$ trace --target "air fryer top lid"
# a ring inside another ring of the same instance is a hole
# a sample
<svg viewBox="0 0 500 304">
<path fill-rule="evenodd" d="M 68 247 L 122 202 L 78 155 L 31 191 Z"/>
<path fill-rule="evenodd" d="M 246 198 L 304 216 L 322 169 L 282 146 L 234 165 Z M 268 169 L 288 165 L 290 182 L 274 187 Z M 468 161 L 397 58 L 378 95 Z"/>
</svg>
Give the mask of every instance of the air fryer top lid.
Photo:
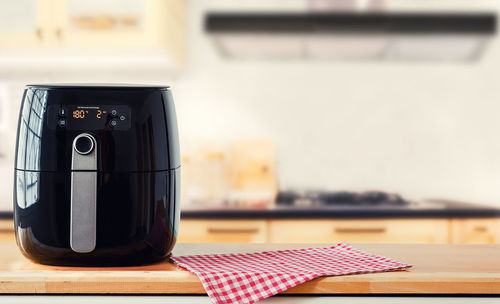
<svg viewBox="0 0 500 304">
<path fill-rule="evenodd" d="M 90 89 L 94 90 L 99 89 L 112 89 L 129 90 L 165 90 L 169 89 L 169 86 L 163 85 L 156 85 L 134 84 L 129 84 L 101 83 L 97 84 L 93 83 L 52 83 L 50 84 L 28 84 L 27 87 L 49 89 Z"/>
<path fill-rule="evenodd" d="M 48 84 L 46 85 L 29 85 L 25 91 L 18 128 L 18 137 L 16 159 L 16 169 L 33 171 L 56 172 L 68 172 L 72 170 L 73 141 L 82 134 L 89 134 L 94 137 L 97 154 L 97 172 L 154 172 L 174 169 L 180 167 L 180 158 L 176 117 L 171 91 L 167 86 L 113 85 Z"/>
</svg>

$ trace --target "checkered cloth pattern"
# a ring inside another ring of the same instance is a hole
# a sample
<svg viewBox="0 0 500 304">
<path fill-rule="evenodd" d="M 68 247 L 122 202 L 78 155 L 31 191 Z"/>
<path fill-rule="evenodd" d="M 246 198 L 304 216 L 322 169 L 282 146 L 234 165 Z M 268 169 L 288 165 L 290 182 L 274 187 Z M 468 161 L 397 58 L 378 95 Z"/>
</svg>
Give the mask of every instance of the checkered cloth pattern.
<svg viewBox="0 0 500 304">
<path fill-rule="evenodd" d="M 170 257 L 172 261 L 179 266 L 185 268 L 198 276 L 212 302 L 216 304 L 229 303 L 244 303 L 249 304 L 271 296 L 318 277 L 325 276 L 332 276 L 402 270 L 412 266 L 389 258 L 361 251 L 346 243 L 341 243 L 334 246 L 325 248 L 312 248 L 293 250 L 286 250 L 239 254 L 220 254 Z"/>
</svg>

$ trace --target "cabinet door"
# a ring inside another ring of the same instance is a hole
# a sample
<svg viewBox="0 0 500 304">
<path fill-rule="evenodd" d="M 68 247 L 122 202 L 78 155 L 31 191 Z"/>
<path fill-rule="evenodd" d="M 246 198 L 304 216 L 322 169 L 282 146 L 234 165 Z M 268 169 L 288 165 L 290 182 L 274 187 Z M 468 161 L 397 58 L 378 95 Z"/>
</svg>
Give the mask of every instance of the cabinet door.
<svg viewBox="0 0 500 304">
<path fill-rule="evenodd" d="M 151 41 L 148 33 L 151 29 L 147 17 L 148 5 L 155 1 L 149 0 L 87 0 L 83 1 L 79 0 L 52 0 L 55 2 L 56 18 L 56 25 L 54 29 L 59 42 L 62 46 L 77 47 L 114 47 L 149 46 Z"/>
<path fill-rule="evenodd" d="M 249 243 L 262 243 L 267 241 L 267 226 L 266 221 L 236 220 L 182 220 L 180 225 L 179 234 L 179 242 L 194 242 L 207 243 L 211 242 L 226 243 L 238 242 Z"/>
<path fill-rule="evenodd" d="M 0 1 L 0 48 L 23 47 L 30 47 L 42 45 L 48 24 L 46 22 L 48 21 L 47 14 L 49 10 L 49 0 L 18 0 L 14 1 Z"/>
<path fill-rule="evenodd" d="M 500 219 L 456 219 L 452 220 L 452 241 L 456 244 L 496 244 L 500 243 Z"/>
<path fill-rule="evenodd" d="M 276 243 L 336 243 L 345 241 L 355 243 L 413 243 L 430 244 L 447 243 L 448 237 L 448 225 L 447 220 L 439 220 L 435 219 L 429 220 L 424 219 L 420 220 L 404 219 L 399 220 L 275 220 L 271 221 L 269 226 L 270 232 L 270 241 Z"/>
<path fill-rule="evenodd" d="M 166 53 L 172 62 L 180 67 L 185 63 L 185 0 L 87 0 L 52 0 L 55 12 L 53 31 L 56 38 L 52 46 L 81 48 L 86 51 L 93 49 L 102 52 L 107 49 L 107 55 L 114 55 L 120 48 L 152 50 L 151 55 L 162 55 Z"/>
</svg>

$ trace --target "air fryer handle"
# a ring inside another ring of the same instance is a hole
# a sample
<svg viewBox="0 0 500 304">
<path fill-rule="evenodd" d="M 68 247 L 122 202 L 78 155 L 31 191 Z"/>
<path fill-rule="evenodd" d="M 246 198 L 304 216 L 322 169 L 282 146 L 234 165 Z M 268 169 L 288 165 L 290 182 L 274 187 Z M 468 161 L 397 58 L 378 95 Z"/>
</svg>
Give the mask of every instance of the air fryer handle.
<svg viewBox="0 0 500 304">
<path fill-rule="evenodd" d="M 96 193 L 97 189 L 97 143 L 94 137 L 87 133 L 82 133 L 73 139 L 72 160 L 71 185 L 71 204 L 70 227 L 70 245 L 72 250 L 79 253 L 87 253 L 93 251 L 96 245 L 96 201 L 97 197 Z"/>
</svg>

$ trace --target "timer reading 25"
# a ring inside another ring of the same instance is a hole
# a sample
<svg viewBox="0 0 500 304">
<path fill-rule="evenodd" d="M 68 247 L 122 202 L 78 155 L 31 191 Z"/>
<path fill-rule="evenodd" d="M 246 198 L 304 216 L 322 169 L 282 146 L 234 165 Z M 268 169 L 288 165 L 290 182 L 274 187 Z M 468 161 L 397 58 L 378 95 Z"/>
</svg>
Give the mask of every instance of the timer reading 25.
<svg viewBox="0 0 500 304">
<path fill-rule="evenodd" d="M 72 117 L 76 119 L 84 119 L 89 112 L 88 110 L 74 110 L 72 113 Z M 96 118 L 99 119 L 103 118 L 101 117 L 103 116 L 100 115 L 108 113 L 106 111 L 98 110 L 97 111 Z"/>
</svg>

